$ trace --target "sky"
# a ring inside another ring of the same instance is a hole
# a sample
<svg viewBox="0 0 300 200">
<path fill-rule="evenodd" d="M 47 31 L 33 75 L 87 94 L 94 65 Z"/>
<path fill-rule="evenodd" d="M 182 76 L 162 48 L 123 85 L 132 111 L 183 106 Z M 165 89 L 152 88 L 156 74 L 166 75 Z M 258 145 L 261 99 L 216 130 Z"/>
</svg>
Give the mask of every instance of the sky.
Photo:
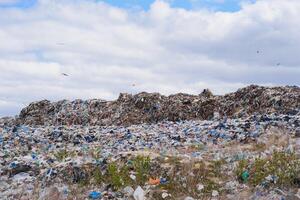
<svg viewBox="0 0 300 200">
<path fill-rule="evenodd" d="M 300 0 L 294 0 L 184 0 L 106 0 L 0 0 L 0 116 L 14 115 L 31 102 L 46 99 L 53 101 L 64 99 L 74 100 L 79 98 L 84 99 L 99 98 L 109 100 L 116 99 L 120 93 L 159 92 L 166 95 L 182 92 L 199 95 L 204 88 L 210 88 L 214 94 L 223 94 L 235 91 L 239 88 L 252 84 L 269 86 L 288 85 L 300 85 L 300 36 Z"/>
</svg>

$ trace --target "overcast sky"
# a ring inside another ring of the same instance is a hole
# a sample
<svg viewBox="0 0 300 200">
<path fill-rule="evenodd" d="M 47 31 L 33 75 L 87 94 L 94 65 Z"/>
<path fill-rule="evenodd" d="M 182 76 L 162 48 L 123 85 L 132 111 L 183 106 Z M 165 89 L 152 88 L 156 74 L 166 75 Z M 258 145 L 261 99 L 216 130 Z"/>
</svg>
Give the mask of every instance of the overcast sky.
<svg viewBox="0 0 300 200">
<path fill-rule="evenodd" d="M 137 93 L 143 91 L 167 94 L 182 92 L 198 94 L 205 88 L 209 88 L 216 94 L 224 94 L 250 84 L 271 85 L 300 85 L 300 0 L 269 0 L 249 1 L 227 0 L 168 0 L 144 1 L 130 0 L 126 1 L 64 0 L 40 0 L 36 1 L 0 0 L 0 116 L 18 114 L 21 108 L 33 101 L 45 99 L 55 100 L 80 98 L 87 99 L 91 98 L 116 99 L 120 92 Z"/>
</svg>

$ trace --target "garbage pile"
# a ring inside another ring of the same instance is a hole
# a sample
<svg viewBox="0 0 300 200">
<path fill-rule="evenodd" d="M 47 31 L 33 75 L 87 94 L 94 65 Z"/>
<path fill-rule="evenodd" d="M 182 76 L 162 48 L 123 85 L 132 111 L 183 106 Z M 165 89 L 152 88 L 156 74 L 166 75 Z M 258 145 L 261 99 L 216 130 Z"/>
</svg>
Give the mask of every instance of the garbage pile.
<svg viewBox="0 0 300 200">
<path fill-rule="evenodd" d="M 268 113 L 279 113 L 292 114 L 296 112 L 300 107 L 300 88 L 296 86 L 276 87 L 264 87 L 253 85 L 240 89 L 236 92 L 229 94 L 225 95 L 221 100 L 221 107 L 220 111 L 223 115 L 230 116 L 243 117 L 243 116 L 255 113 L 265 114 Z"/>
<path fill-rule="evenodd" d="M 22 124 L 14 125 L 0 122 L 0 199 L 130 199 L 134 200 L 157 199 L 294 199 L 300 198 L 300 112 L 287 114 L 262 114 L 250 115 L 244 118 L 216 118 L 209 120 L 198 120 L 164 121 L 150 124 L 146 123 L 127 126 L 111 125 L 113 126 L 67 125 L 40 125 L 30 126 Z M 33 105 L 37 108 L 47 107 L 52 104 L 45 102 L 41 102 Z M 125 95 L 118 101 L 128 102 L 127 98 L 133 97 Z M 155 102 L 159 102 L 160 97 L 157 93 L 153 98 Z M 186 95 L 180 95 L 177 100 L 187 99 Z M 82 108 L 83 101 L 77 101 L 79 105 L 78 110 Z M 60 106 L 66 106 L 61 101 Z M 150 101 L 145 105 L 152 105 Z"/>
<path fill-rule="evenodd" d="M 262 87 L 253 85 L 223 96 L 215 96 L 207 89 L 198 95 L 179 94 L 164 96 L 157 93 L 121 94 L 116 101 L 105 101 L 100 99 L 51 102 L 47 100 L 32 103 L 21 111 L 20 115 L 15 118 L 11 117 L 0 118 L 0 199 L 45 200 L 87 199 L 150 200 L 165 200 L 182 199 L 186 200 L 207 199 L 251 199 L 255 200 L 284 199 L 300 199 L 300 87 Z"/>
<path fill-rule="evenodd" d="M 14 117 L 2 117 L 4 118 L 0 118 L 0 126 L 11 126 L 15 125 L 15 121 L 16 122 Z"/>
<path fill-rule="evenodd" d="M 300 88 L 296 86 L 276 87 L 264 87 L 252 85 L 241 89 L 236 92 L 221 96 L 215 96 L 207 89 L 198 95 L 178 94 L 167 96 L 161 95 L 157 93 L 141 93 L 134 95 L 122 93 L 116 101 L 107 101 L 96 99 L 83 101 L 81 100 L 70 101 L 66 100 L 55 102 L 51 102 L 47 100 L 32 103 L 27 107 L 22 110 L 17 120 L 17 124 L 36 125 L 90 125 L 94 126 L 127 125 L 146 123 L 155 123 L 163 121 L 196 120 L 209 120 L 217 116 L 221 118 L 244 118 L 253 114 L 270 114 L 274 113 L 281 114 L 294 114 L 298 112 L 300 108 Z"/>
</svg>

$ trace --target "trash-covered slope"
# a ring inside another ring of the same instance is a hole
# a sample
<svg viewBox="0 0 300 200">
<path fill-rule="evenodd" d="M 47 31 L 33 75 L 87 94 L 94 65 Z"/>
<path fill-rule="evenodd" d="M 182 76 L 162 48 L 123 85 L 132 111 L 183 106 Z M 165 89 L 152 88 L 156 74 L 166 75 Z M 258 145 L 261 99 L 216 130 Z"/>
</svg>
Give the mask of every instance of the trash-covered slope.
<svg viewBox="0 0 300 200">
<path fill-rule="evenodd" d="M 197 95 L 180 94 L 165 96 L 155 93 L 142 93 L 135 95 L 121 94 L 116 101 L 90 100 L 61 101 L 52 103 L 46 100 L 34 103 L 23 109 L 17 120 L 11 117 L 0 119 L 0 199 L 31 199 L 53 199 L 57 200 L 76 199 L 88 199 L 151 200 L 244 199 L 262 200 L 277 199 L 300 199 L 300 130 L 299 87 L 279 87 L 271 88 L 256 86 L 250 86 L 224 96 L 214 96 L 208 89 Z"/>
<path fill-rule="evenodd" d="M 63 200 L 76 199 L 80 200 L 91 199 L 106 200 L 110 199 L 121 200 L 182 200 L 213 199 L 217 200 L 246 199 L 260 200 L 279 199 L 300 199 L 300 117 L 299 113 L 295 115 L 289 114 L 254 115 L 247 118 L 179 121 L 175 122 L 166 121 L 152 124 L 143 124 L 127 126 L 26 126 L 22 125 L 14 126 L 0 124 L 0 199 L 14 200 L 19 199 L 27 200 L 36 199 Z"/>
<path fill-rule="evenodd" d="M 266 114 L 274 113 L 283 114 L 294 114 L 299 110 L 300 106 L 300 88 L 296 86 L 276 87 L 271 88 L 269 87 L 264 87 L 252 85 L 251 86 L 240 89 L 236 92 L 229 94 L 225 95 L 221 100 L 221 106 L 220 113 L 230 116 L 243 117 L 241 116 L 250 115 L 255 113 Z"/>
<path fill-rule="evenodd" d="M 270 113 L 287 114 L 298 111 L 300 107 L 300 88 L 295 86 L 277 87 L 264 87 L 252 85 L 232 93 L 221 96 L 215 96 L 209 90 L 205 90 L 199 95 L 178 94 L 167 96 L 161 95 L 158 93 L 146 93 L 144 92 L 134 95 L 122 93 L 116 101 L 107 101 L 96 99 L 83 101 L 83 100 L 51 102 L 47 100 L 32 103 L 21 111 L 18 122 L 22 124 L 35 125 L 127 125 L 145 123 L 153 123 L 165 120 L 169 121 L 202 119 L 212 119 L 216 114 L 225 117 L 244 117 L 254 113 L 266 114 Z"/>
</svg>

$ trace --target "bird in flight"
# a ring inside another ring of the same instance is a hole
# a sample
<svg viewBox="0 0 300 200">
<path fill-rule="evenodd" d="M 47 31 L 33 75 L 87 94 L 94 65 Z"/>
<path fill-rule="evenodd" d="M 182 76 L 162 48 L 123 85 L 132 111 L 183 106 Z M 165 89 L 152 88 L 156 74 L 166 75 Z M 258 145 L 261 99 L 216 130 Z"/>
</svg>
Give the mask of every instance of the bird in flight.
<svg viewBox="0 0 300 200">
<path fill-rule="evenodd" d="M 280 66 L 281 64 L 282 63 L 277 63 L 277 66 Z"/>
<path fill-rule="evenodd" d="M 64 73 L 61 74 L 64 76 L 70 76 L 68 74 Z"/>
<path fill-rule="evenodd" d="M 257 54 L 260 53 L 259 49 L 258 51 L 257 49 Z"/>
</svg>

